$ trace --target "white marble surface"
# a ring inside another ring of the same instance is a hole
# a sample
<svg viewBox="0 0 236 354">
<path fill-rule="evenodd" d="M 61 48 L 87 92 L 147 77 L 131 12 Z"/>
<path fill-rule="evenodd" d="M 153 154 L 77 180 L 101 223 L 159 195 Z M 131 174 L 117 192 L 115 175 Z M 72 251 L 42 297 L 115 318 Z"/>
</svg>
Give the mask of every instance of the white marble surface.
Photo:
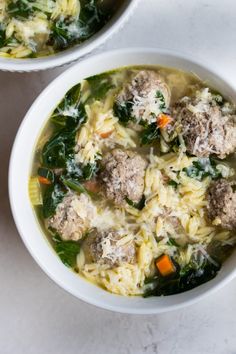
<svg viewBox="0 0 236 354">
<path fill-rule="evenodd" d="M 0 132 L 0 294 L 0 354 L 75 354 L 105 354 L 142 354 L 162 353 L 187 354 L 236 354 L 236 280 L 216 294 L 191 307 L 178 311 L 158 316 L 137 316 L 113 314 L 88 305 L 72 297 L 52 282 L 35 263 L 26 250 L 17 232 L 10 213 L 7 192 L 7 172 L 10 150 L 17 129 L 26 111 L 39 92 L 56 76 L 64 69 L 58 69 L 50 71 L 30 74 L 20 74 L 0 73 L 0 105 L 1 109 Z M 137 46 L 155 46 L 182 51 L 207 60 L 220 69 L 228 78 L 236 83 L 236 0 L 141 0 L 141 4 L 128 24 L 105 45 L 104 49 Z"/>
</svg>

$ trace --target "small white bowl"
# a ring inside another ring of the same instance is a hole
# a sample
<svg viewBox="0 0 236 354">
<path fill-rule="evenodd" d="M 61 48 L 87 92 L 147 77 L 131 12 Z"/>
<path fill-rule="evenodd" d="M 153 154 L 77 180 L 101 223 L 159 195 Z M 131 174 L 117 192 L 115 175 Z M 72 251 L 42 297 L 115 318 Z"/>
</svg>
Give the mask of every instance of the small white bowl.
<svg viewBox="0 0 236 354">
<path fill-rule="evenodd" d="M 129 18 L 133 12 L 139 0 L 124 0 L 124 2 L 107 24 L 98 32 L 89 39 L 84 42 L 84 43 L 76 45 L 68 49 L 49 56 L 38 58 L 30 59 L 0 58 L 0 70 L 15 72 L 26 72 L 43 70 L 60 66 L 71 63 L 72 62 L 87 55 L 100 46 L 121 28 Z"/>
<path fill-rule="evenodd" d="M 154 314 L 168 311 L 188 305 L 220 288 L 232 279 L 236 273 L 236 252 L 231 256 L 224 264 L 216 278 L 190 291 L 181 294 L 164 297 L 153 297 L 145 299 L 141 297 L 124 297 L 111 294 L 88 282 L 63 265 L 44 236 L 36 218 L 29 199 L 28 190 L 28 183 L 35 144 L 41 131 L 48 119 L 51 112 L 63 97 L 67 90 L 85 78 L 103 72 L 124 66 L 135 65 L 159 65 L 173 67 L 193 72 L 222 93 L 236 101 L 236 92 L 226 81 L 215 72 L 211 70 L 209 65 L 203 65 L 183 56 L 159 50 L 145 49 L 131 49 L 103 53 L 84 60 L 70 68 L 53 81 L 38 97 L 26 115 L 17 134 L 11 155 L 9 175 L 9 192 L 12 211 L 18 230 L 28 250 L 43 270 L 60 286 L 78 298 L 96 306 L 118 312 L 138 314 Z"/>
</svg>

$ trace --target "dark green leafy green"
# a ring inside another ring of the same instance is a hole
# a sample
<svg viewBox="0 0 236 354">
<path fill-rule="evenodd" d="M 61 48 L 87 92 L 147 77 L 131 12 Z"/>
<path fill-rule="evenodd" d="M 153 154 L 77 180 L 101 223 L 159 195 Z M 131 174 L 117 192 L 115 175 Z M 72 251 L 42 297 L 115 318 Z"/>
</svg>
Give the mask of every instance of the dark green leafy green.
<svg viewBox="0 0 236 354">
<path fill-rule="evenodd" d="M 51 29 L 50 38 L 49 36 L 48 44 L 53 45 L 54 49 L 59 51 L 63 50 L 73 45 L 78 41 L 78 37 L 79 29 L 78 23 L 73 23 L 68 19 L 60 19 L 58 20 L 52 24 Z M 70 30 L 72 23 L 75 29 L 77 26 L 77 32 L 76 30 L 72 31 Z"/>
<path fill-rule="evenodd" d="M 78 254 L 80 251 L 80 243 L 76 241 L 65 241 L 60 238 L 57 234 L 53 237 L 55 251 L 56 251 L 61 260 L 66 266 L 71 267 L 73 268 L 76 264 L 76 258 Z"/>
<path fill-rule="evenodd" d="M 111 81 L 111 77 L 110 74 L 109 74 L 105 73 L 107 74 L 102 74 L 93 76 L 88 78 L 87 81 L 89 84 L 91 95 L 90 97 L 94 98 L 96 100 L 100 100 L 104 98 L 107 93 L 110 89 L 114 88 L 114 86 Z"/>
<path fill-rule="evenodd" d="M 133 207 L 139 210 L 142 210 L 144 208 L 146 200 L 145 196 L 143 195 L 141 199 L 138 203 L 136 203 L 132 201 L 127 197 L 125 199 L 128 204 Z"/>
<path fill-rule="evenodd" d="M 94 34 L 100 30 L 106 23 L 110 17 L 110 13 L 103 13 L 101 9 L 97 4 L 97 0 L 80 0 L 81 6 L 79 18 L 78 20 L 75 20 L 68 16 L 68 17 L 63 19 L 61 18 L 53 23 L 48 43 L 53 46 L 55 50 L 62 50 L 67 48 L 77 43 L 80 43 L 89 38 Z M 70 29 L 73 28 L 73 30 Z"/>
<path fill-rule="evenodd" d="M 127 125 L 129 122 L 130 121 L 134 121 L 134 117 L 133 119 L 131 112 L 132 113 L 133 102 L 132 101 L 120 102 L 116 101 L 113 107 L 114 115 L 119 118 L 119 120 L 123 125 Z"/>
<path fill-rule="evenodd" d="M 141 145 L 148 145 L 150 144 L 159 138 L 160 134 L 159 133 L 159 129 L 156 123 L 152 123 L 148 125 L 147 125 L 141 133 L 140 136 L 141 142 L 140 140 Z"/>
<path fill-rule="evenodd" d="M 83 178 L 83 173 L 82 166 L 76 162 L 73 155 L 70 155 L 67 160 L 66 163 L 66 176 L 72 178 L 79 179 L 77 180 L 82 180 Z"/>
<path fill-rule="evenodd" d="M 54 185 L 52 184 L 45 189 L 43 197 L 43 210 L 42 208 L 44 218 L 48 218 L 54 215 L 57 206 L 63 199 L 66 193 L 65 187 L 64 189 L 58 182 Z"/>
<path fill-rule="evenodd" d="M 168 182 L 168 186 L 169 185 L 175 188 L 175 190 L 178 186 L 178 183 L 177 182 L 173 180 L 169 180 Z"/>
<path fill-rule="evenodd" d="M 95 177 L 98 171 L 98 167 L 96 163 L 92 163 L 94 164 L 87 164 L 82 168 L 83 178 L 85 180 L 90 180 Z"/>
<path fill-rule="evenodd" d="M 6 36 L 5 29 L 0 23 L 0 47 L 3 47 L 4 46 L 6 41 Z"/>
<path fill-rule="evenodd" d="M 42 162 L 45 167 L 54 168 L 65 168 L 69 157 L 74 151 L 75 141 L 76 132 L 74 131 L 61 130 L 52 137 L 44 146 L 42 150 Z"/>
<path fill-rule="evenodd" d="M 20 18 L 27 18 L 31 15 L 33 14 L 33 1 L 27 0 L 17 0 L 15 1 L 10 1 L 7 8 L 7 12 L 10 16 Z"/>
<path fill-rule="evenodd" d="M 221 266 L 219 263 L 212 259 L 206 258 L 198 255 L 197 258 L 193 258 L 188 265 L 181 269 L 179 267 L 175 262 L 176 268 L 176 272 L 169 276 L 163 277 L 157 274 L 151 278 L 146 279 L 145 283 L 146 285 L 146 290 L 143 297 L 155 296 L 170 295 L 181 293 L 192 289 L 214 278 L 217 274 Z"/>
<path fill-rule="evenodd" d="M 166 109 L 165 99 L 164 96 L 161 91 L 158 90 L 156 93 L 156 99 L 157 97 L 160 103 L 159 104 L 159 108 L 163 113 Z"/>
<path fill-rule="evenodd" d="M 59 126 L 65 127 L 70 130 L 74 129 L 78 129 L 82 124 L 86 122 L 87 118 L 86 112 L 84 106 L 81 101 L 81 83 L 73 87 L 67 92 L 65 96 L 56 108 L 53 113 L 51 117 L 51 121 L 55 124 Z"/>
<path fill-rule="evenodd" d="M 73 156 L 70 156 L 67 161 L 66 174 L 68 176 L 72 178 L 78 179 L 80 181 L 86 180 L 84 181 L 90 180 L 95 177 L 98 171 L 98 166 L 96 162 L 94 163 L 89 163 L 85 165 L 80 164 L 76 163 L 75 158 L 74 160 Z"/>
<path fill-rule="evenodd" d="M 97 1 L 98 0 L 80 0 L 81 5 L 81 9 L 79 18 L 80 38 L 83 40 L 85 40 L 92 36 L 92 35 L 100 30 L 106 23 L 109 20 L 110 16 L 110 12 L 109 10 L 106 14 L 102 11 L 101 6 L 98 6 Z"/>
<path fill-rule="evenodd" d="M 200 180 L 200 181 L 209 176 L 213 179 L 217 179 L 222 177 L 222 176 L 221 172 L 217 169 L 217 166 L 214 160 L 209 158 L 202 158 L 198 160 L 193 162 L 193 163 L 190 167 L 182 169 L 187 175 L 187 176 L 195 179 Z"/>
</svg>

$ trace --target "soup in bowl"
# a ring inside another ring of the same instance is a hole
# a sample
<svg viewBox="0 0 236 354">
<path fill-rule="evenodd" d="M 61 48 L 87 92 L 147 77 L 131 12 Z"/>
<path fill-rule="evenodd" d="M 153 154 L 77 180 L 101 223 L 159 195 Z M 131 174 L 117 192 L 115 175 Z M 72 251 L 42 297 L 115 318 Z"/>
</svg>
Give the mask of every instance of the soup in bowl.
<svg viewBox="0 0 236 354">
<path fill-rule="evenodd" d="M 53 82 L 41 95 L 31 109 L 20 128 L 13 150 L 10 172 L 10 195 L 13 214 L 20 232 L 33 255 L 44 269 L 60 284 L 78 297 L 99 306 L 119 311 L 138 313 L 154 313 L 168 310 L 190 302 L 233 277 L 234 261 L 236 196 L 235 191 L 235 163 L 236 133 L 234 91 L 215 74 L 183 57 L 147 50 L 135 50 L 109 53 L 92 58 L 69 70 Z M 24 153 L 22 189 L 20 195 L 14 196 L 20 182 L 16 178 L 20 154 Z M 47 99 L 53 91 L 53 98 L 49 103 Z M 25 153 L 25 143 L 30 153 Z"/>
<path fill-rule="evenodd" d="M 0 68 L 8 70 L 21 70 L 26 71 L 44 69 L 67 63 L 72 61 L 86 54 L 106 40 L 129 16 L 138 0 L 124 0 L 120 1 L 108 0 L 39 0 L 40 1 L 3 0 L 0 6 Z"/>
</svg>

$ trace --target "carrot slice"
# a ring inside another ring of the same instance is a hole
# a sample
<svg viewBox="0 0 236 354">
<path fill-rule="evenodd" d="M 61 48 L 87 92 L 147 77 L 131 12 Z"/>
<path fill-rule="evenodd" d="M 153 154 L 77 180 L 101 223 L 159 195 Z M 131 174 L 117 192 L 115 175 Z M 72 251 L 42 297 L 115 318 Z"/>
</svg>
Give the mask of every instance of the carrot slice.
<svg viewBox="0 0 236 354">
<path fill-rule="evenodd" d="M 100 137 L 104 139 L 109 137 L 113 132 L 114 131 L 107 131 L 109 132 L 105 132 L 99 133 Z"/>
<path fill-rule="evenodd" d="M 45 177 L 39 176 L 38 175 L 38 179 L 41 184 L 50 185 L 51 183 L 51 181 Z"/>
<path fill-rule="evenodd" d="M 164 254 L 156 260 L 156 266 L 162 276 L 167 276 L 175 272 L 175 267 L 172 261 L 168 255 Z"/>
<path fill-rule="evenodd" d="M 87 181 L 84 183 L 84 187 L 90 192 L 94 193 L 98 193 L 100 190 L 100 186 L 99 182 L 98 182 L 95 180 L 89 180 L 91 181 Z"/>
<path fill-rule="evenodd" d="M 169 115 L 165 114 L 160 114 L 157 118 L 157 123 L 158 127 L 162 129 L 163 128 L 164 128 L 169 124 L 171 123 L 172 119 Z"/>
</svg>

